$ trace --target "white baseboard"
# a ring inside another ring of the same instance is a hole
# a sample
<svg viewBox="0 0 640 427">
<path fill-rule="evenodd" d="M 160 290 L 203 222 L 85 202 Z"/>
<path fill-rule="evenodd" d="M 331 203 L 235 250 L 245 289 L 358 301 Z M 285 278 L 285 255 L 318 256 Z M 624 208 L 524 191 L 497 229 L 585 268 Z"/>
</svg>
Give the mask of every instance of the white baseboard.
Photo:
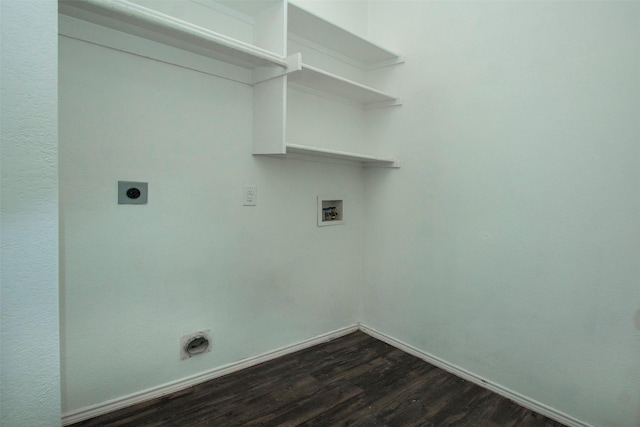
<svg viewBox="0 0 640 427">
<path fill-rule="evenodd" d="M 279 357 L 299 351 L 348 334 L 359 330 L 377 339 L 406 352 L 459 377 L 492 391 L 542 415 L 555 420 L 570 427 L 594 427 L 564 413 L 497 384 L 493 384 L 475 374 L 371 328 L 361 324 L 343 328 L 291 345 L 207 371 L 179 380 L 168 383 L 132 394 L 65 414 L 62 418 L 62 425 L 65 426 L 85 420 L 185 389 L 200 383 L 239 371 Z"/>
<path fill-rule="evenodd" d="M 560 411 L 522 395 L 507 388 L 490 382 L 469 371 L 447 362 L 439 358 L 373 329 L 361 324 L 359 329 L 363 332 L 375 338 L 427 362 L 452 374 L 490 390 L 522 406 L 570 427 L 594 427 L 589 424 L 576 419 Z"/>
<path fill-rule="evenodd" d="M 125 396 L 64 414 L 62 418 L 62 425 L 65 426 L 82 421 L 146 401 L 185 389 L 197 384 L 248 368 L 273 359 L 305 349 L 359 330 L 358 324 L 343 328 L 291 345 L 280 348 L 266 353 L 229 364 L 185 378 Z"/>
</svg>

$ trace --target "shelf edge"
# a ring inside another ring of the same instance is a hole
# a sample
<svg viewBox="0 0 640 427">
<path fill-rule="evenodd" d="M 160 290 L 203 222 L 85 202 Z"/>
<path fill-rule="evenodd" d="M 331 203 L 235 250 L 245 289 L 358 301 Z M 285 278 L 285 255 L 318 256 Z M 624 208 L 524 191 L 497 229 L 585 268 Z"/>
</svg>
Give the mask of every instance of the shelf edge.
<svg viewBox="0 0 640 427">
<path fill-rule="evenodd" d="M 377 96 L 381 100 L 377 101 L 371 101 L 367 102 L 361 101 L 365 105 L 381 102 L 395 102 L 399 98 L 369 86 L 363 84 L 340 76 L 318 68 L 304 63 L 302 63 L 301 71 L 304 73 L 305 71 L 322 76 L 324 78 L 348 85 L 361 91 Z"/>
<path fill-rule="evenodd" d="M 135 31 L 127 31 L 122 29 L 122 25 L 128 26 L 158 33 L 165 37 L 172 38 L 183 43 L 191 44 L 187 41 L 178 39 L 175 35 L 187 36 L 199 41 L 205 45 L 221 47 L 232 52 L 232 54 L 226 53 L 217 49 L 200 45 L 200 49 L 207 50 L 220 56 L 230 57 L 242 62 L 252 62 L 256 66 L 265 63 L 287 68 L 287 60 L 271 52 L 241 41 L 162 13 L 126 0 L 95 0 L 67 1 L 59 1 L 59 13 L 105 26 L 109 26 L 104 20 L 116 22 L 120 25 L 110 25 L 111 28 L 139 36 Z M 87 14 L 98 17 L 103 19 L 88 19 Z M 253 61 L 247 61 L 246 57 L 253 58 Z M 154 40 L 148 36 L 144 38 Z"/>
<path fill-rule="evenodd" d="M 376 156 L 342 151 L 292 144 L 286 144 L 286 150 L 287 154 L 294 154 L 315 156 L 361 163 L 364 167 L 378 167 L 399 168 L 400 166 L 399 162 L 395 159 L 389 158 L 384 158 Z"/>
</svg>

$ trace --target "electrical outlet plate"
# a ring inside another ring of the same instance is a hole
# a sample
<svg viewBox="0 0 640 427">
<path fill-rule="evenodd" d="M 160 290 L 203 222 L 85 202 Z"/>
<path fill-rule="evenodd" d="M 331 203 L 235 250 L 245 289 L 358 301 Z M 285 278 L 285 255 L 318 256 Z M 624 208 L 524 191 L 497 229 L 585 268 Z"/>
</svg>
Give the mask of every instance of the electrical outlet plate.
<svg viewBox="0 0 640 427">
<path fill-rule="evenodd" d="M 253 185 L 245 185 L 243 188 L 243 205 L 246 206 L 256 206 L 257 204 L 257 186 Z"/>
<path fill-rule="evenodd" d="M 334 225 L 342 225 L 346 224 L 345 217 L 345 200 L 344 196 L 329 196 L 321 195 L 317 197 L 317 223 L 318 227 Z"/>
<path fill-rule="evenodd" d="M 148 183 L 146 182 L 118 181 L 118 204 L 146 204 L 148 199 Z"/>
</svg>

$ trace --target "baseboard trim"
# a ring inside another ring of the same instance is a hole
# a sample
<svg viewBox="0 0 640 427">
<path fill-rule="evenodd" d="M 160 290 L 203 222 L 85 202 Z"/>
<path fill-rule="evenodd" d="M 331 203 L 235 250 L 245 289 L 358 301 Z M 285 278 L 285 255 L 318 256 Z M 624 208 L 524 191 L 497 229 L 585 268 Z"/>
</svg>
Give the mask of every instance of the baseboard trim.
<svg viewBox="0 0 640 427">
<path fill-rule="evenodd" d="M 340 337 L 359 330 L 377 339 L 419 358 L 452 374 L 490 390 L 522 406 L 570 427 L 594 427 L 562 412 L 520 394 L 498 384 L 492 383 L 475 374 L 381 332 L 359 323 L 358 324 L 339 329 L 298 343 L 283 347 L 262 354 L 206 371 L 175 381 L 68 413 L 62 416 L 62 425 L 66 426 L 115 411 L 133 405 L 179 391 L 201 383 L 233 373 Z"/>
<path fill-rule="evenodd" d="M 520 394 L 498 384 L 492 383 L 471 372 L 443 360 L 435 356 L 414 347 L 367 326 L 360 324 L 358 329 L 370 336 L 417 357 L 452 374 L 490 390 L 522 406 L 570 427 L 594 427 L 562 412 Z"/>
<path fill-rule="evenodd" d="M 175 381 L 98 404 L 64 414 L 62 418 L 62 425 L 66 426 L 146 401 L 185 389 L 203 382 L 217 378 L 275 359 L 279 357 L 299 351 L 348 334 L 359 330 L 359 324 L 350 326 L 317 336 L 301 342 L 276 349 L 263 354 L 238 361 L 210 370 L 206 371 Z"/>
</svg>

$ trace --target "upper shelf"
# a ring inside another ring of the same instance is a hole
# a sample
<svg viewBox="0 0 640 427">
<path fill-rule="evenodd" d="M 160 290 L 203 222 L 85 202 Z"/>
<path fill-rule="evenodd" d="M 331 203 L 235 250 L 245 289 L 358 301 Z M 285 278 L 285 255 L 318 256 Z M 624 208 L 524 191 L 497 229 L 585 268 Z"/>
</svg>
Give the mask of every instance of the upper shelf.
<svg viewBox="0 0 640 427">
<path fill-rule="evenodd" d="M 242 67 L 252 69 L 266 65 L 275 65 L 284 68 L 288 67 L 286 59 L 268 51 L 195 25 L 126 0 L 59 0 L 59 13 L 147 39 L 158 42 Z"/>
<path fill-rule="evenodd" d="M 375 44 L 351 32 L 321 18 L 304 9 L 290 3 L 288 3 L 288 33 L 311 42 L 316 45 L 337 53 L 343 57 L 352 59 L 365 69 L 380 67 L 402 62 L 403 58 L 399 55 L 389 50 Z"/>
<path fill-rule="evenodd" d="M 327 72 L 303 63 L 300 70 L 289 74 L 289 81 L 327 93 L 360 102 L 366 105 L 378 104 L 379 103 L 392 104 L 396 102 L 398 98 L 372 88 Z"/>
<path fill-rule="evenodd" d="M 325 158 L 327 159 L 354 162 L 360 163 L 364 167 L 375 167 L 398 168 L 400 167 L 399 162 L 394 159 L 354 153 L 340 151 L 292 144 L 286 144 L 286 155 L 299 155 Z"/>
</svg>

